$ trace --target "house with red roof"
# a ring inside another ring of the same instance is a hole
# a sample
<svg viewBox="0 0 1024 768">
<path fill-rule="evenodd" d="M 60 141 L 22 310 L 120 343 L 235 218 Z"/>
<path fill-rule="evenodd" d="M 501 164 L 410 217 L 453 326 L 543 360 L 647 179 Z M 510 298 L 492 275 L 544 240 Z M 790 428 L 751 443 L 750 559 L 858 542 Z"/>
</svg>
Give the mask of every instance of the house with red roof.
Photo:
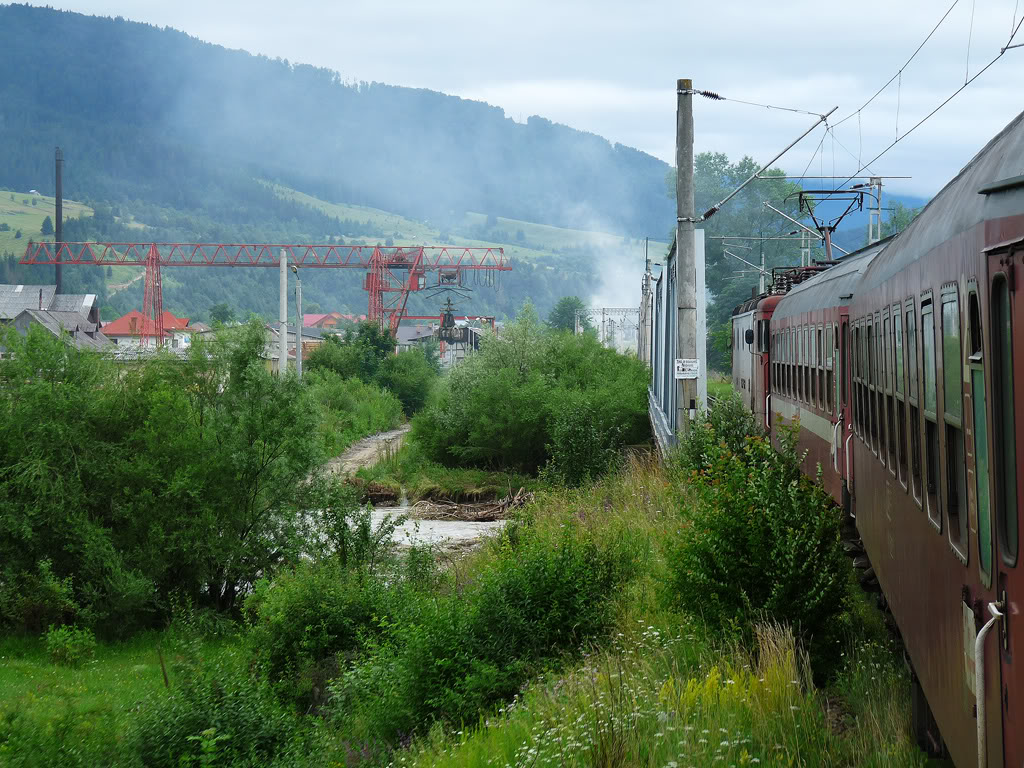
<svg viewBox="0 0 1024 768">
<path fill-rule="evenodd" d="M 156 347 L 157 343 L 155 325 L 152 319 L 137 310 L 133 310 L 125 315 L 102 326 L 103 334 L 115 344 L 129 344 L 141 347 L 143 332 L 147 337 L 146 347 Z M 188 318 L 178 318 L 168 311 L 163 311 L 164 343 L 172 348 L 183 348 L 190 345 L 192 335 L 205 329 L 191 326 Z"/>
</svg>

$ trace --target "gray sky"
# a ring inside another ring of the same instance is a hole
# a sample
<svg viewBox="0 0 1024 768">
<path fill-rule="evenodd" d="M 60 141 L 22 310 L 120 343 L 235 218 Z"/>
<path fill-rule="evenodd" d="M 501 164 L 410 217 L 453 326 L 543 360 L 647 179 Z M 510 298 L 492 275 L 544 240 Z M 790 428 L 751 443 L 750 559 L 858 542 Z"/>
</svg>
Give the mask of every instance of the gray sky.
<svg viewBox="0 0 1024 768">
<path fill-rule="evenodd" d="M 48 0 L 59 8 L 175 27 L 211 43 L 338 70 L 347 81 L 373 81 L 438 90 L 499 105 L 516 121 L 535 114 L 647 151 L 671 163 L 674 157 L 676 78 L 691 77 L 696 88 L 715 91 L 727 97 L 821 112 L 839 106 L 830 124 L 857 110 L 909 57 L 950 6 L 952 0 L 867 0 L 857 3 L 745 0 L 712 2 L 633 0 L 522 0 L 495 2 L 484 0 L 287 0 Z M 892 142 L 898 132 L 905 132 L 998 54 L 1024 10 L 1019 0 L 961 0 L 903 74 L 866 109 L 837 127 L 820 145 L 822 127 L 779 162 L 790 173 L 852 173 Z M 887 184 L 889 191 L 932 196 L 999 130 L 1024 107 L 1024 48 L 1011 50 L 939 112 L 870 168 L 877 174 L 914 176 Z M 815 121 L 810 116 L 700 99 L 695 106 L 696 148 L 766 161 Z M 1024 43 L 1024 27 L 1013 42 Z"/>
</svg>

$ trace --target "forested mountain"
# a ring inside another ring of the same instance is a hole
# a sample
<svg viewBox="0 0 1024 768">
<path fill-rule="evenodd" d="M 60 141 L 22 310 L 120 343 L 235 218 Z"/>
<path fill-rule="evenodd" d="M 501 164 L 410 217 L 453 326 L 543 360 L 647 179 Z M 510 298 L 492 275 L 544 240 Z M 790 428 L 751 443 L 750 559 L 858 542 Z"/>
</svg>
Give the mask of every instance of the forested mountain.
<svg viewBox="0 0 1024 768">
<path fill-rule="evenodd" d="M 201 209 L 216 219 L 223 208 L 262 213 L 266 207 L 251 179 L 268 178 L 328 200 L 363 204 L 441 223 L 468 210 L 557 225 L 643 235 L 663 230 L 672 208 L 662 191 L 667 164 L 642 152 L 532 116 L 524 125 L 507 118 L 500 108 L 435 92 L 380 84 L 345 82 L 345 74 L 214 46 L 177 31 L 128 21 L 18 5 L 0 6 L 0 145 L 4 146 L 0 185 L 52 193 L 52 147 L 61 145 L 70 159 L 65 194 L 78 199 L 143 200 L 184 210 Z"/>
</svg>

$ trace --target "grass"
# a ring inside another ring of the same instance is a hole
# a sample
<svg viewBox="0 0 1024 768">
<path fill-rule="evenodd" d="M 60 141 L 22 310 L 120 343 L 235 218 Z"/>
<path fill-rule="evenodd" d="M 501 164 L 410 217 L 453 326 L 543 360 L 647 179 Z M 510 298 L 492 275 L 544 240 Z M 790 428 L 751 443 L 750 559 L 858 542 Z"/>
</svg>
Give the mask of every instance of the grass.
<svg viewBox="0 0 1024 768">
<path fill-rule="evenodd" d="M 530 476 L 516 473 L 464 468 L 451 469 L 425 459 L 413 440 L 409 437 L 397 452 L 387 455 L 372 467 L 360 469 L 356 476 L 364 481 L 392 489 L 399 498 L 403 491 L 411 502 L 427 499 L 436 501 L 469 502 L 495 501 L 524 487 L 528 491 L 546 487 L 543 482 Z"/>
<path fill-rule="evenodd" d="M 725 398 L 732 394 L 733 390 L 732 384 L 729 378 L 718 374 L 714 374 L 708 378 L 707 384 L 709 396 L 717 398 Z"/>
<path fill-rule="evenodd" d="M 627 543 L 636 556 L 634 576 L 613 595 L 613 629 L 586 647 L 583 657 L 569 654 L 532 679 L 512 700 L 472 722 L 458 724 L 426 723 L 409 745 L 380 758 L 380 764 L 440 768 L 451 766 L 666 766 L 876 766 L 918 768 L 925 760 L 909 739 L 909 682 L 894 640 L 887 634 L 881 616 L 851 578 L 853 630 L 840 672 L 823 690 L 813 685 L 808 661 L 785 626 L 760 623 L 749 648 L 707 633 L 699 618 L 665 608 L 666 544 L 685 526 L 692 495 L 649 457 L 633 455 L 622 469 L 582 489 L 539 487 L 535 503 L 523 512 L 521 522 L 554 541 L 567 524 L 584 526 L 599 549 Z M 41 638 L 0 640 L 0 765 L 11 742 L 4 732 L 34 722 L 40 747 L 77 738 L 92 762 L 124 763 L 118 747 L 139 702 L 163 687 L 156 646 L 168 638 L 152 632 L 125 644 L 99 647 L 96 659 L 77 670 L 54 666 L 45 655 Z M 320 724 L 306 764 L 346 764 L 351 749 L 329 720 Z M 478 582 L 499 555 L 496 542 L 450 564 L 449 575 L 458 589 Z M 417 471 L 437 483 L 444 472 L 400 453 L 387 459 L 379 477 L 413 478 Z M 239 641 L 231 636 L 205 644 L 202 656 L 230 653 Z M 64 754 L 54 752 L 53 762 L 76 764 Z M 63 733 L 64 722 L 75 726 Z"/>
<path fill-rule="evenodd" d="M 540 492 L 534 509 L 538 524 L 556 525 L 568 515 L 598 525 L 607 537 L 633 536 L 646 543 L 649 555 L 639 577 L 619 594 L 617 628 L 607 641 L 596 644 L 580 665 L 538 678 L 514 701 L 481 721 L 450 730 L 436 723 L 428 734 L 391 758 L 394 765 L 439 768 L 450 766 L 710 766 L 923 766 L 924 758 L 909 739 L 909 680 L 880 617 L 863 594 L 855 595 L 854 626 L 842 671 L 826 690 L 814 688 L 808 662 L 787 628 L 765 623 L 756 629 L 756 647 L 746 648 L 707 635 L 697 618 L 665 611 L 658 596 L 665 570 L 663 545 L 679 526 L 679 508 L 687 503 L 686 489 L 672 488 L 658 464 L 633 459 L 623 471 L 584 490 L 555 490 Z"/>
<path fill-rule="evenodd" d="M 172 633 L 148 632 L 123 643 L 99 644 L 94 659 L 77 668 L 55 665 L 47 655 L 43 637 L 0 637 L 0 747 L 0 765 L 85 765 L 119 762 L 122 757 L 122 740 L 139 705 L 147 696 L 160 693 L 165 687 L 158 649 L 162 648 L 173 686 L 176 657 Z M 203 643 L 203 655 L 209 657 L 228 651 L 232 642 L 229 638 Z"/>
<path fill-rule="evenodd" d="M 53 222 L 55 215 L 55 198 L 27 193 L 4 191 L 0 191 L 0 223 L 7 223 L 11 231 L 0 231 L 0 253 L 13 252 L 20 259 L 30 239 L 36 242 L 53 240 L 53 236 L 42 236 L 40 230 L 46 216 L 50 216 Z M 83 215 L 92 215 L 93 210 L 84 204 L 68 200 L 63 200 L 63 215 L 65 220 Z M 16 233 L 20 230 L 22 234 L 21 238 L 16 238 Z"/>
</svg>

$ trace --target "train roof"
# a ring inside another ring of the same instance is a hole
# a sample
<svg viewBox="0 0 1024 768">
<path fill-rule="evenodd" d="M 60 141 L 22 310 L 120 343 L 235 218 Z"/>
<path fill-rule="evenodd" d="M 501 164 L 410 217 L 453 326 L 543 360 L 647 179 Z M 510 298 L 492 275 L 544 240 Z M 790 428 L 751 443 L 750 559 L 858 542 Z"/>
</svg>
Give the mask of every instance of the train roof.
<svg viewBox="0 0 1024 768">
<path fill-rule="evenodd" d="M 888 238 L 847 255 L 830 268 L 793 287 L 781 300 L 776 307 L 773 316 L 773 320 L 783 319 L 817 309 L 848 305 L 863 273 L 876 257 L 886 249 L 894 238 Z"/>
<path fill-rule="evenodd" d="M 904 231 L 894 238 L 893 242 L 865 273 L 860 292 L 869 290 L 887 281 L 911 264 L 927 256 L 935 247 L 985 220 L 1024 213 L 1024 152 L 1024 112 L 1022 112 L 986 145 L 925 207 Z M 981 189 L 1005 181 L 1005 186 L 992 194 L 981 194 Z"/>
</svg>

